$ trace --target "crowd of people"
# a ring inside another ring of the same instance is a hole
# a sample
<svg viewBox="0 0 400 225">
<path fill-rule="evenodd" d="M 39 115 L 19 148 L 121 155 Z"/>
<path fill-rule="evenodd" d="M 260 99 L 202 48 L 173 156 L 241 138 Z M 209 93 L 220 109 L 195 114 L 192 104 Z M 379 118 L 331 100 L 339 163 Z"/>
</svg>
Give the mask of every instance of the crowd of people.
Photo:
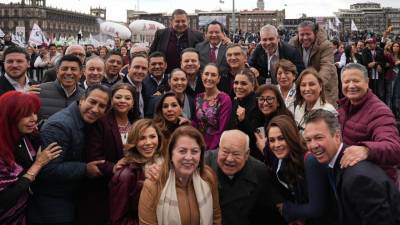
<svg viewBox="0 0 400 225">
<path fill-rule="evenodd" d="M 309 20 L 298 24 L 297 33 L 288 43 L 282 40 L 277 28 L 271 25 L 262 26 L 258 35 L 245 37 L 259 42 L 250 49 L 225 35 L 223 24 L 213 20 L 206 26 L 204 34 L 188 27 L 188 15 L 183 9 L 176 9 L 172 14 L 170 27 L 156 31 L 153 43 L 148 47 L 115 37 L 115 48 L 74 45 L 62 47 L 53 45 L 41 46 L 37 55 L 32 47 L 23 48 L 15 46 L 7 40 L 3 46 L 4 72 L 0 78 L 0 224 L 31 225 L 76 225 L 81 224 L 110 225 L 197 225 L 320 224 L 345 225 L 400 225 L 400 138 L 396 120 L 400 115 L 400 42 L 377 43 L 376 39 L 360 40 L 347 46 L 342 43 L 328 40 L 326 30 Z M 45 71 L 41 76 L 31 68 L 41 68 Z"/>
</svg>

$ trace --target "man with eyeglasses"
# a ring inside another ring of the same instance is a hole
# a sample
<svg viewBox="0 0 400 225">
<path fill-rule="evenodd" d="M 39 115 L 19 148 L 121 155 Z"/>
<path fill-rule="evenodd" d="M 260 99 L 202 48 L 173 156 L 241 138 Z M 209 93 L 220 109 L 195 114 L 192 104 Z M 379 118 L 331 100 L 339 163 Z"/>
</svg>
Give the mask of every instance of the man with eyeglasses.
<svg viewBox="0 0 400 225">
<path fill-rule="evenodd" d="M 65 55 L 73 55 L 79 58 L 81 62 L 82 66 L 83 65 L 85 64 L 86 54 L 84 47 L 80 45 L 72 45 L 68 47 L 65 52 Z M 57 77 L 57 65 L 55 68 L 48 70 L 45 72 L 44 77 L 42 81 L 42 83 L 53 81 L 55 81 Z"/>
<path fill-rule="evenodd" d="M 275 206 L 280 202 L 282 202 L 282 198 L 276 190 L 270 172 L 263 163 L 249 155 L 249 136 L 239 130 L 229 130 L 222 133 L 218 151 L 209 151 L 206 155 L 206 163 L 214 170 L 218 177 L 220 205 L 222 213 L 222 225 L 253 225 L 264 224 L 267 217 L 270 224 L 280 224 L 282 220 Z"/>
</svg>

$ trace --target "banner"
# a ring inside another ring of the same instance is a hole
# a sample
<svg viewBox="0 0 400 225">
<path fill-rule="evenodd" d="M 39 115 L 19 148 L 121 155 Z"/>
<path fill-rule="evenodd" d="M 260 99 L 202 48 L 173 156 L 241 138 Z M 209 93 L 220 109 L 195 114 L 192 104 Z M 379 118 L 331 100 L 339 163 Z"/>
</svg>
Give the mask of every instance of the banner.
<svg viewBox="0 0 400 225">
<path fill-rule="evenodd" d="M 49 43 L 46 38 L 40 27 L 36 24 L 34 24 L 32 30 L 30 34 L 29 41 L 28 40 L 29 45 L 36 46 L 44 45 L 48 45 Z"/>
<path fill-rule="evenodd" d="M 351 22 L 351 31 L 358 31 L 358 29 L 355 24 L 353 20 Z"/>
<path fill-rule="evenodd" d="M 21 38 L 21 36 L 16 35 L 12 34 L 12 42 L 20 47 L 25 47 L 24 39 L 23 41 Z"/>
</svg>

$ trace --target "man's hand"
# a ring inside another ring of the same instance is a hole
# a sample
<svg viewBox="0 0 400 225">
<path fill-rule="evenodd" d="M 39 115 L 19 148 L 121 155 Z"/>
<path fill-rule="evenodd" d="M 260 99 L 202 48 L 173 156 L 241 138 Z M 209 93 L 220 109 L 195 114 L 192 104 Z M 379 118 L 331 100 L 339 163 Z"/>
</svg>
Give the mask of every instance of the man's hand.
<svg viewBox="0 0 400 225">
<path fill-rule="evenodd" d="M 256 138 L 256 144 L 259 151 L 263 154 L 264 154 L 264 150 L 267 139 L 261 132 L 254 132 L 254 134 Z"/>
<path fill-rule="evenodd" d="M 364 146 L 357 146 L 353 145 L 348 147 L 344 150 L 343 156 L 340 162 L 341 168 L 346 168 L 354 165 L 360 161 L 367 159 L 368 155 L 368 148 Z"/>
<path fill-rule="evenodd" d="M 103 175 L 99 169 L 97 165 L 105 162 L 105 160 L 100 160 L 96 161 L 93 161 L 86 164 L 86 172 L 88 176 L 92 178 L 101 176 Z"/>
<path fill-rule="evenodd" d="M 34 84 L 36 85 L 32 85 L 27 89 L 27 93 L 38 94 L 40 94 L 41 88 L 40 89 L 40 84 Z"/>
</svg>

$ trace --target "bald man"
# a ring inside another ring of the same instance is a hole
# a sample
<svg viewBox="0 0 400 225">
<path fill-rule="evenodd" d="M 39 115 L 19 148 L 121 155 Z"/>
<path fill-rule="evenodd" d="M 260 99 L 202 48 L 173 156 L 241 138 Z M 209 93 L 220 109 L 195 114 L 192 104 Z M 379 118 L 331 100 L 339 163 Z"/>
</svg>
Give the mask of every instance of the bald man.
<svg viewBox="0 0 400 225">
<path fill-rule="evenodd" d="M 263 163 L 249 155 L 249 136 L 239 130 L 224 131 L 221 137 L 218 151 L 214 152 L 208 151 L 206 157 L 206 162 L 216 173 L 218 177 L 220 203 L 222 214 L 222 225 L 252 225 L 265 224 L 265 217 L 272 224 L 278 224 L 281 219 L 277 212 L 275 205 L 283 201 L 276 189 L 270 172 Z"/>
</svg>

